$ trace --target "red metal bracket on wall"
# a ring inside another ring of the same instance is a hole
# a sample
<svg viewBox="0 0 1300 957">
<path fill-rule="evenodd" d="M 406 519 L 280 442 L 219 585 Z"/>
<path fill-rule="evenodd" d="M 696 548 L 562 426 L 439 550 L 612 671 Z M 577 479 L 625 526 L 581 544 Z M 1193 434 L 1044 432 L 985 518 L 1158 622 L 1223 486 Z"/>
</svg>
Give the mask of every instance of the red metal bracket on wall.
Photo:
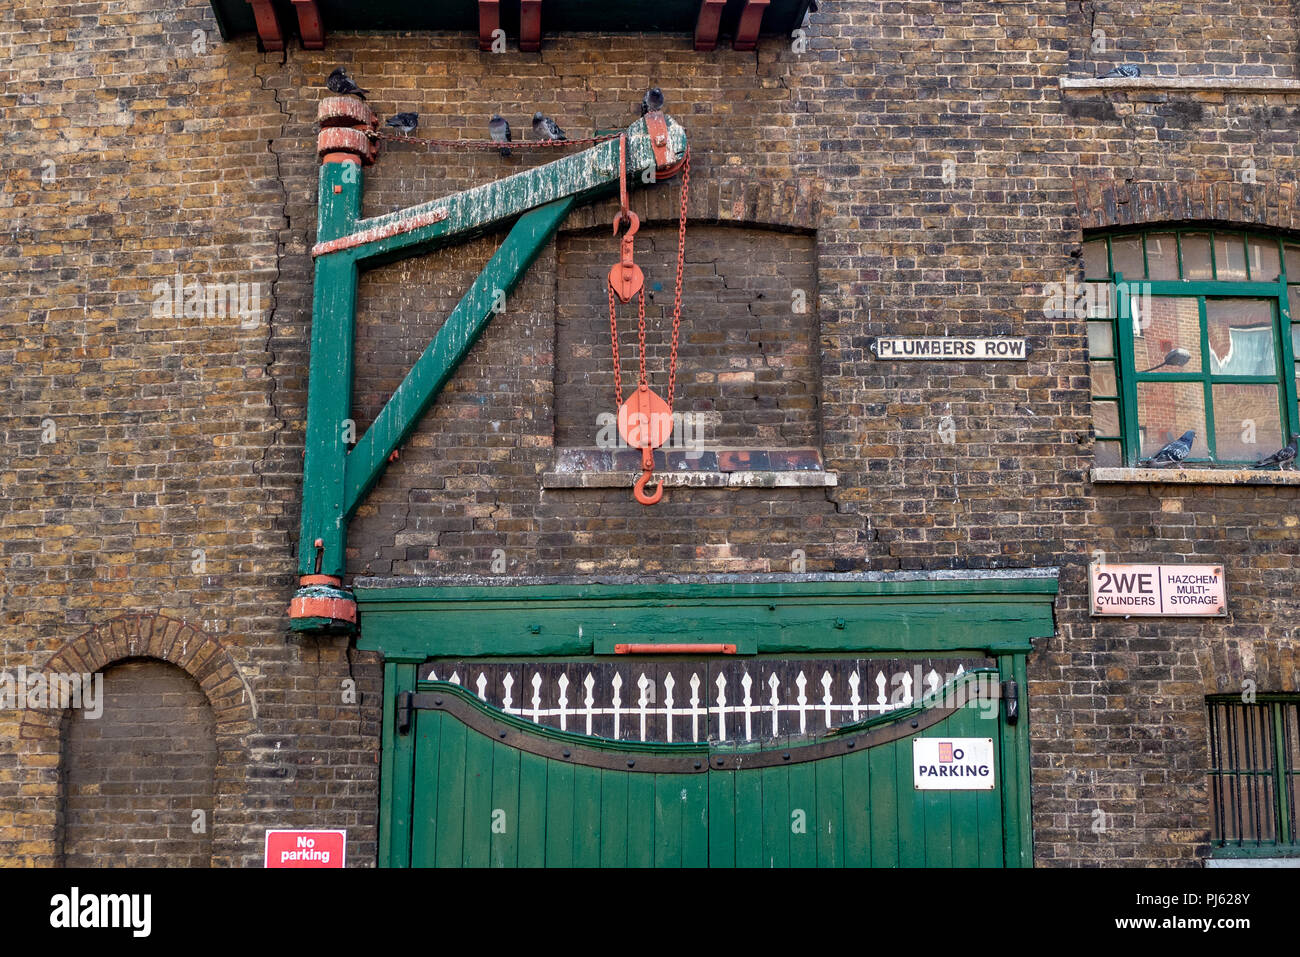
<svg viewBox="0 0 1300 957">
<path fill-rule="evenodd" d="M 305 49 L 320 50 L 325 48 L 325 34 L 323 24 L 316 0 L 292 0 L 297 14 L 302 44 Z"/>
<path fill-rule="evenodd" d="M 736 51 L 751 51 L 756 49 L 759 34 L 763 17 L 769 4 L 769 0 L 747 0 L 737 28 L 733 46 Z"/>
<path fill-rule="evenodd" d="M 520 36 L 519 45 L 521 51 L 536 52 L 540 50 L 541 40 L 541 12 L 542 0 L 521 0 L 520 27 Z"/>
<path fill-rule="evenodd" d="M 282 51 L 284 47 L 284 38 L 275 12 L 271 0 L 247 0 L 253 10 L 258 37 L 266 51 Z"/>
<path fill-rule="evenodd" d="M 714 654 L 735 655 L 738 647 L 733 643 L 699 644 L 679 643 L 675 644 L 661 643 L 618 643 L 613 647 L 616 655 L 630 654 Z"/>
<path fill-rule="evenodd" d="M 500 27 L 500 0 L 478 0 L 479 22 L 479 41 L 480 51 L 490 52 L 493 42 L 493 35 Z"/>
<path fill-rule="evenodd" d="M 726 4 L 726 0 L 702 0 L 695 32 L 694 49 L 699 52 L 709 52 L 716 49 L 720 29 L 721 17 Z"/>
</svg>

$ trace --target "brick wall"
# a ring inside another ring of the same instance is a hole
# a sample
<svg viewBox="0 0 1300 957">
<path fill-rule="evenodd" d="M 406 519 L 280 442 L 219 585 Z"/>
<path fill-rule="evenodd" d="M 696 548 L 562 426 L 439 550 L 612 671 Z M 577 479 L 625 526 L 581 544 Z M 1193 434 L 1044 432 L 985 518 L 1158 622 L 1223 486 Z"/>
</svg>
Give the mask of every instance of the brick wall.
<svg viewBox="0 0 1300 957">
<path fill-rule="evenodd" d="M 1294 489 L 1091 485 L 1089 386 L 1082 323 L 1043 315 L 1043 285 L 1077 274 L 1082 228 L 1185 216 L 1292 228 L 1300 99 L 1294 93 L 1060 92 L 1057 78 L 1109 64 L 1084 57 L 1085 10 L 1068 2 L 826 4 L 812 19 L 806 52 L 769 40 L 755 53 L 694 54 L 688 37 L 548 37 L 543 54 L 478 54 L 473 36 L 331 36 L 329 51 L 260 55 L 249 40 L 220 43 L 206 2 L 80 3 L 72 16 L 29 3 L 0 28 L 0 73 L 12 142 L 0 201 L 11 214 L 0 256 L 6 275 L 0 366 L 8 391 L 0 521 L 0 668 L 39 667 L 67 644 L 110 642 L 115 615 L 160 612 L 219 643 L 255 712 L 232 723 L 231 767 L 217 769 L 212 856 L 219 865 L 256 862 L 265 826 L 348 827 L 354 864 L 374 861 L 380 670 L 343 640 L 290 636 L 283 611 L 294 585 L 315 218 L 314 116 L 322 78 L 341 62 L 368 87 L 376 110 L 420 109 L 422 135 L 478 138 L 495 110 L 523 129 L 537 108 L 577 135 L 627 124 L 645 86 L 660 83 L 692 141 L 692 236 L 717 245 L 724 288 L 687 286 L 683 342 L 703 357 L 727 288 L 789 302 L 781 274 L 733 242 L 741 228 L 799 268 L 819 330 L 808 389 L 780 389 L 800 441 L 815 428 L 838 489 L 674 490 L 650 513 L 621 490 L 541 490 L 571 400 L 601 386 L 557 357 L 556 317 L 567 309 L 561 263 L 598 255 L 613 205 L 576 212 L 493 322 L 352 523 L 348 569 L 354 574 L 487 572 L 494 548 L 506 550 L 509 574 L 788 572 L 793 549 L 806 551 L 808 571 L 1062 566 L 1057 634 L 1030 659 L 1035 819 L 1039 863 L 1194 861 L 1207 831 L 1203 696 L 1255 675 L 1261 690 L 1295 690 L 1296 499 Z M 360 289 L 354 417 L 363 430 L 495 245 L 492 238 L 366 273 Z M 1222 44 L 1223 3 L 1179 3 L 1152 11 L 1098 2 L 1134 55 L 1188 73 L 1295 76 L 1297 15 L 1292 3 L 1264 3 Z M 1085 565 L 1097 547 L 1117 561 L 1225 560 L 1233 599 L 1227 621 L 1140 623 L 1087 618 Z M 58 750 L 19 736 L 20 716 L 0 713 L 0 861 L 50 863 L 55 857 Z M 367 174 L 366 213 L 384 211 L 545 160 L 396 146 Z M 880 334 L 1025 335 L 1029 362 L 989 366 L 876 362 L 867 345 Z M 156 315 L 153 286 L 182 272 L 184 280 L 263 283 L 259 321 Z M 664 183 L 633 198 L 646 221 L 672 222 L 677 186 Z M 1112 822 L 1103 834 L 1091 830 L 1099 806 Z M 752 342 L 734 357 L 752 367 Z"/>
</svg>

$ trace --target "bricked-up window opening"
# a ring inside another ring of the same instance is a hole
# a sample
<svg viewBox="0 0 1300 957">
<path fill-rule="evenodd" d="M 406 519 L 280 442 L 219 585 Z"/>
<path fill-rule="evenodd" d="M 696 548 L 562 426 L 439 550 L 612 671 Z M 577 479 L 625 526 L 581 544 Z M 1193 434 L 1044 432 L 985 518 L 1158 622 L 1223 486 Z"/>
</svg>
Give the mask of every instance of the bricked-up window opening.
<svg viewBox="0 0 1300 957">
<path fill-rule="evenodd" d="M 173 665 L 155 660 L 131 660 L 104 671 L 102 714 L 96 718 L 74 709 L 65 720 L 61 783 L 62 853 L 66 866 L 207 867 L 211 865 L 215 767 L 217 757 L 214 715 L 205 693 L 189 675 Z"/>
<path fill-rule="evenodd" d="M 700 226 L 693 229 L 686 246 L 685 282 L 688 292 L 681 329 L 675 410 L 692 415 L 695 436 L 710 448 L 790 449 L 819 447 L 815 240 L 808 234 L 748 227 Z M 611 261 L 610 235 L 607 229 L 561 235 L 558 248 L 559 268 L 555 373 L 556 401 L 555 443 L 559 447 L 596 447 L 601 430 L 598 415 L 616 411 L 605 281 Z M 643 224 L 638 236 L 638 262 L 647 272 L 647 353 L 653 388 L 666 387 L 672 295 L 672 255 L 677 243 L 676 226 Z M 624 311 L 623 381 L 636 381 L 635 339 Z"/>
<path fill-rule="evenodd" d="M 1300 772 L 1300 696 L 1259 696 L 1257 703 L 1245 704 L 1239 699 L 1209 698 L 1210 771 L 1209 780 L 1212 813 L 1211 838 L 1214 846 L 1232 848 L 1273 847 L 1300 849 L 1300 841 L 1297 837 L 1297 782 Z"/>
<path fill-rule="evenodd" d="M 1197 434 L 1186 464 L 1250 466 L 1282 447 L 1300 426 L 1297 410 L 1297 352 L 1300 345 L 1300 243 L 1283 237 L 1182 226 L 1114 234 L 1086 239 L 1083 250 L 1085 283 L 1074 303 L 1065 303 L 1067 314 L 1087 318 L 1097 466 L 1138 465 L 1189 429 Z"/>
</svg>

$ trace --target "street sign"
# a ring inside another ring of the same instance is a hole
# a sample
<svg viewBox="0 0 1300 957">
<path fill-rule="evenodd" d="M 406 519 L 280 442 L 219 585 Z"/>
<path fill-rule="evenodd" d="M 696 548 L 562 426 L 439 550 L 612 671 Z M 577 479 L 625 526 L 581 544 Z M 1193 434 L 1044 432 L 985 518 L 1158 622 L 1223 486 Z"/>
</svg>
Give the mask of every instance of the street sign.
<svg viewBox="0 0 1300 957">
<path fill-rule="evenodd" d="M 886 360 L 1026 360 L 1028 351 L 1026 339 L 1021 338 L 885 337 L 875 339 L 872 347 L 878 359 Z"/>
<path fill-rule="evenodd" d="M 341 868 L 345 867 L 346 830 L 267 830 L 265 837 L 265 868 Z"/>
<path fill-rule="evenodd" d="M 1096 616 L 1226 616 L 1226 585 L 1223 565 L 1123 565 L 1092 563 L 1089 568 L 1091 615 Z"/>
<path fill-rule="evenodd" d="M 913 739 L 914 786 L 916 790 L 994 790 L 996 785 L 992 738 L 959 738 L 919 737 Z"/>
</svg>

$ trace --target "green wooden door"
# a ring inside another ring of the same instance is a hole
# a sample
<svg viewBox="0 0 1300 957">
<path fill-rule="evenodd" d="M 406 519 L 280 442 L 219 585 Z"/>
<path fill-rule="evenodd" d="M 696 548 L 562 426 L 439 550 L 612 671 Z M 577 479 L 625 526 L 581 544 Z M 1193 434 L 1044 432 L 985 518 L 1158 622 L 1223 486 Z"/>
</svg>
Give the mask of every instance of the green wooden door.
<svg viewBox="0 0 1300 957">
<path fill-rule="evenodd" d="M 1021 840 L 1004 841 L 1004 820 L 1020 820 L 1002 804 L 1017 782 L 1005 779 L 1003 753 L 1014 749 L 997 699 L 1001 689 L 994 672 L 969 673 L 916 707 L 812 737 L 780 739 L 752 746 L 633 743 L 579 735 L 542 726 L 492 707 L 458 685 L 428 681 L 406 700 L 413 739 L 410 863 L 415 866 L 642 867 L 993 867 L 1020 863 Z M 913 753 L 916 739 L 947 740 L 951 762 L 951 739 L 991 741 L 992 779 L 972 790 L 919 790 L 915 782 Z"/>
</svg>

